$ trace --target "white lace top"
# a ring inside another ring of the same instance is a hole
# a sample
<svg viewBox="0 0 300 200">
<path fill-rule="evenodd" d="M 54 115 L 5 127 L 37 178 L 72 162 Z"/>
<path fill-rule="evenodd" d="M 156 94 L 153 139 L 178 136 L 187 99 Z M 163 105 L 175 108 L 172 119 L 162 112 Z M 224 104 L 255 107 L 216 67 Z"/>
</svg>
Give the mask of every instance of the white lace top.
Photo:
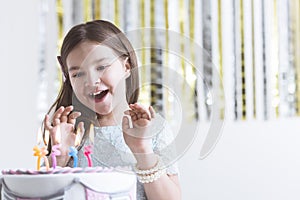
<svg viewBox="0 0 300 200">
<path fill-rule="evenodd" d="M 133 166 L 136 162 L 134 157 L 127 145 L 125 143 L 121 126 L 108 126 L 104 127 L 95 127 L 95 135 L 93 147 L 93 153 L 91 154 L 93 165 L 94 166 L 116 167 L 119 166 Z M 159 133 L 155 135 L 152 141 L 154 152 L 160 156 L 163 162 L 167 169 L 167 174 L 178 174 L 179 172 L 177 164 L 174 162 L 176 158 L 176 152 L 173 144 L 174 138 L 173 134 L 169 126 L 168 127 L 165 122 Z M 88 162 L 84 154 L 84 146 L 90 145 L 87 141 L 83 146 L 78 153 L 78 167 L 84 167 L 88 166 Z M 145 194 L 143 185 L 137 181 L 137 199 L 142 200 L 147 199 Z M 73 163 L 69 163 L 70 165 Z"/>
</svg>

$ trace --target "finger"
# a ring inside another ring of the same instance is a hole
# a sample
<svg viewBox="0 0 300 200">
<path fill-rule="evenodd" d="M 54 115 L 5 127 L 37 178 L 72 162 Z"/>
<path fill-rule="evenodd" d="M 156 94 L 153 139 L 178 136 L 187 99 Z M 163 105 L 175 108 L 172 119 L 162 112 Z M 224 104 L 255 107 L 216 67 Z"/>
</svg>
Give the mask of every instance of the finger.
<svg viewBox="0 0 300 200">
<path fill-rule="evenodd" d="M 130 104 L 129 106 L 132 111 L 138 113 L 139 111 L 137 105 L 138 104 Z"/>
<path fill-rule="evenodd" d="M 138 115 L 137 114 L 137 113 L 131 110 L 128 111 L 128 112 L 131 117 Z"/>
<path fill-rule="evenodd" d="M 141 118 L 143 114 L 145 116 L 147 116 L 142 118 L 149 119 L 150 121 L 151 115 L 148 109 L 147 109 L 143 106 L 138 104 L 134 104 L 134 107 L 137 112 L 138 110 L 139 115 L 138 113 L 138 118 Z"/>
<path fill-rule="evenodd" d="M 135 106 L 133 105 L 135 104 L 130 104 L 129 106 L 131 110 L 130 111 L 137 114 L 138 112 Z"/>
<path fill-rule="evenodd" d="M 61 115 L 61 117 L 60 121 L 63 122 L 67 122 L 68 120 L 68 116 L 73 109 L 73 106 L 69 106 L 65 108 Z"/>
<path fill-rule="evenodd" d="M 57 126 L 60 125 L 60 119 L 59 118 L 55 118 L 53 121 L 53 126 Z"/>
<path fill-rule="evenodd" d="M 152 119 L 153 118 L 155 117 L 155 111 L 152 106 L 149 106 L 149 111 Z"/>
<path fill-rule="evenodd" d="M 60 124 L 60 119 L 61 115 L 65 108 L 62 106 L 54 113 L 53 118 L 53 125 L 56 126 Z"/>
<path fill-rule="evenodd" d="M 147 108 L 146 110 L 142 105 L 136 104 L 130 104 L 130 109 L 131 107 L 132 111 L 136 113 L 136 117 L 139 118 L 143 118 L 151 120 L 150 119 L 150 114 L 148 110 L 147 112 Z"/>
<path fill-rule="evenodd" d="M 132 108 L 133 108 L 140 111 L 141 112 L 142 111 L 146 111 L 146 110 L 143 105 L 137 104 L 138 103 L 134 104 L 130 104 Z"/>
<path fill-rule="evenodd" d="M 131 109 L 141 111 L 142 110 L 146 110 L 143 106 L 136 103 L 134 104 L 130 104 L 129 106 Z"/>
<path fill-rule="evenodd" d="M 45 115 L 44 121 L 44 125 L 46 130 L 51 130 L 53 128 L 51 124 L 49 115 L 47 115 L 49 114 Z"/>
<path fill-rule="evenodd" d="M 126 132 L 126 130 L 130 128 L 129 121 L 129 120 L 127 116 L 123 116 L 122 123 L 122 130 Z"/>
<path fill-rule="evenodd" d="M 138 119 L 137 114 L 131 110 L 129 110 L 129 114 L 132 120 L 134 121 Z"/>
<path fill-rule="evenodd" d="M 127 110 L 125 111 L 124 112 L 125 115 L 130 115 L 130 110 Z"/>
<path fill-rule="evenodd" d="M 70 123 L 74 125 L 75 125 L 76 121 L 76 120 L 80 115 L 81 117 L 81 113 L 76 111 L 76 112 L 71 113 L 68 117 L 68 123 Z"/>
<path fill-rule="evenodd" d="M 141 117 L 145 119 L 150 119 L 147 117 L 149 117 L 147 113 L 144 113 L 144 115 L 143 113 Z"/>
</svg>

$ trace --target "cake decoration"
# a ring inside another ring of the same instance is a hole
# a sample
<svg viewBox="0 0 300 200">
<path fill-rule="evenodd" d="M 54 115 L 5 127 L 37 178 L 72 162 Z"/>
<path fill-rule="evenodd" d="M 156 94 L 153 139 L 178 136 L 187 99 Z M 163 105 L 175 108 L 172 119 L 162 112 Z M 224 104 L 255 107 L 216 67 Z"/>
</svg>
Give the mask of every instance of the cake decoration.
<svg viewBox="0 0 300 200">
<path fill-rule="evenodd" d="M 61 167 L 57 166 L 55 169 L 51 167 L 48 171 L 45 166 L 39 170 L 17 169 L 2 170 L 2 177 L 0 177 L 0 191 L 2 192 L 1 196 L 2 200 L 34 200 L 58 200 L 56 199 L 65 200 L 83 199 L 90 200 L 97 200 L 101 199 L 106 200 L 136 200 L 136 176 L 134 173 L 130 173 L 131 167 L 90 167 L 82 168 L 78 167 L 74 168 L 68 167 Z"/>
</svg>

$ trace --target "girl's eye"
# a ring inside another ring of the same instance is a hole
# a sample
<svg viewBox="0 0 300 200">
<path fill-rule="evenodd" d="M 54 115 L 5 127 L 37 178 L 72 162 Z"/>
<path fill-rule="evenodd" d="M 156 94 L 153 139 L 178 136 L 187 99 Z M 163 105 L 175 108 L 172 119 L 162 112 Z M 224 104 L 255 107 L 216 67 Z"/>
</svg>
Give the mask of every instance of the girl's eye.
<svg viewBox="0 0 300 200">
<path fill-rule="evenodd" d="M 108 67 L 110 65 L 106 65 L 104 66 L 99 66 L 98 65 L 97 70 L 101 71 Z"/>
<path fill-rule="evenodd" d="M 75 73 L 71 76 L 74 78 L 78 78 L 84 75 L 84 73 L 82 72 L 79 72 Z"/>
</svg>

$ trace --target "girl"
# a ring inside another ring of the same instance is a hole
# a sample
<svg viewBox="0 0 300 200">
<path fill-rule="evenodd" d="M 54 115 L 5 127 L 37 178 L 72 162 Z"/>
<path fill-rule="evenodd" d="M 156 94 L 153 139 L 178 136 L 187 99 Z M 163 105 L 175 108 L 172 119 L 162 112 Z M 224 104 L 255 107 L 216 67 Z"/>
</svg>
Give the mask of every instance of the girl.
<svg viewBox="0 0 300 200">
<path fill-rule="evenodd" d="M 68 33 L 64 39 L 61 50 L 61 54 L 58 58 L 64 77 L 64 81 L 57 99 L 51 107 L 44 120 L 45 129 L 50 132 L 50 142 L 47 150 L 51 150 L 51 145 L 61 143 L 61 155 L 57 157 L 57 164 L 61 166 L 72 166 L 72 162 L 68 155 L 69 147 L 74 145 L 76 138 L 80 135 L 81 141 L 78 150 L 78 166 L 86 168 L 87 164 L 82 148 L 92 142 L 89 138 L 89 128 L 91 124 L 95 125 L 94 133 L 93 165 L 98 166 L 113 166 L 128 165 L 134 159 L 136 163 L 135 168 L 138 177 L 137 194 L 137 199 L 170 199 L 174 200 L 181 199 L 181 191 L 178 176 L 178 170 L 175 164 L 165 166 L 162 170 L 159 166 L 170 158 L 172 151 L 165 147 L 172 141 L 172 134 L 165 124 L 158 124 L 161 118 L 156 114 L 151 106 L 147 109 L 137 103 L 139 92 L 139 83 L 136 54 L 128 39 L 116 26 L 109 22 L 101 20 L 96 20 L 74 26 Z M 153 174 L 152 178 L 144 174 Z M 59 127 L 61 136 L 56 131 Z M 51 118 L 48 114 L 52 113 Z"/>
</svg>

